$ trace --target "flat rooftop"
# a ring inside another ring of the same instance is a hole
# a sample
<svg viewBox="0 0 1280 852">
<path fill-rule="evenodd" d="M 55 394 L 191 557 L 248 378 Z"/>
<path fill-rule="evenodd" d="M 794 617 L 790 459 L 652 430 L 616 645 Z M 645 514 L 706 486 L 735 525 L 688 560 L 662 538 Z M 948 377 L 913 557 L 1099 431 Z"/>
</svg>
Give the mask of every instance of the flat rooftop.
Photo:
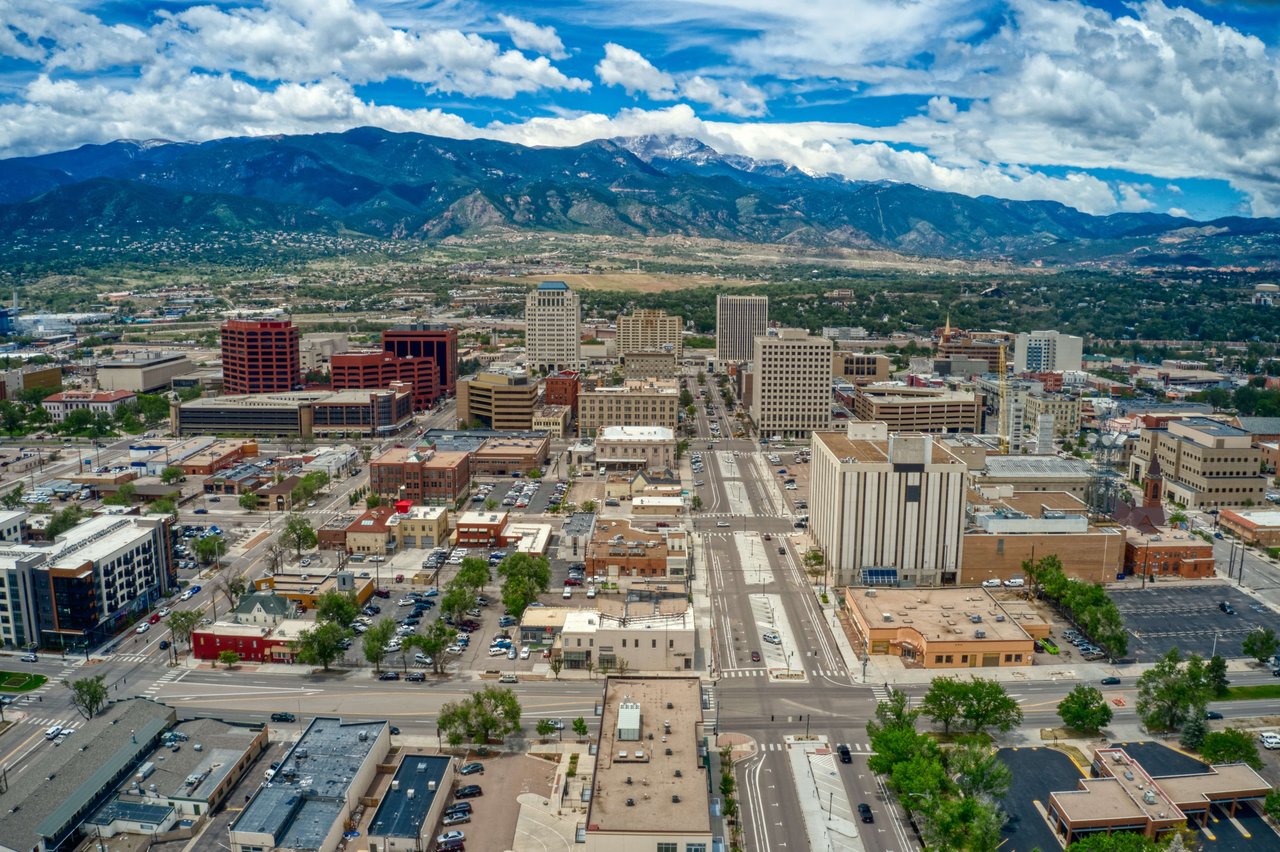
<svg viewBox="0 0 1280 852">
<path fill-rule="evenodd" d="M 197 719 L 177 724 L 172 730 L 188 737 L 176 752 L 166 747 L 151 757 L 155 770 L 146 781 L 147 785 L 156 783 L 160 797 L 208 799 L 245 756 L 250 749 L 259 732 L 248 727 L 231 725 L 215 719 Z M 195 744 L 201 747 L 198 752 L 194 749 Z"/>
<path fill-rule="evenodd" d="M 1179 421 L 1181 425 L 1190 427 L 1205 434 L 1215 437 L 1245 437 L 1253 434 L 1246 430 L 1214 419 L 1202 417 L 1188 417 Z"/>
<path fill-rule="evenodd" d="M 827 447 L 833 454 L 843 462 L 852 462 L 866 464 L 888 464 L 888 442 L 884 440 L 850 439 L 844 431 L 839 432 L 813 432 L 813 439 Z M 935 439 L 932 443 L 932 464 L 964 464 Z"/>
<path fill-rule="evenodd" d="M 595 523 L 596 517 L 595 513 L 576 512 L 569 515 L 564 522 L 562 529 L 563 534 L 567 536 L 580 536 L 585 535 L 591 531 Z"/>
<path fill-rule="evenodd" d="M 599 430 L 596 441 L 674 441 L 674 434 L 670 428 L 657 426 L 606 426 Z"/>
<path fill-rule="evenodd" d="M 422 833 L 424 823 L 438 794 L 448 795 L 448 786 L 444 781 L 452 760 L 447 756 L 406 754 L 402 760 L 368 828 L 370 836 L 405 838 L 418 838 Z"/>
<path fill-rule="evenodd" d="M 698 753 L 702 735 L 701 686 L 698 677 L 609 677 L 606 686 L 591 798 L 587 815 L 587 831 L 628 833 L 662 831 L 674 834 L 711 833 L 708 781 Z M 618 729 L 621 720 L 633 734 Z"/>
<path fill-rule="evenodd" d="M 1272 528 L 1280 527 L 1280 510 L 1268 509 L 1254 510 L 1238 509 L 1222 510 L 1222 515 L 1237 518 L 1253 527 Z"/>
<path fill-rule="evenodd" d="M 300 850 L 319 849 L 345 805 L 351 782 L 365 761 L 373 756 L 380 760 L 383 754 L 372 755 L 376 744 L 386 748 L 386 721 L 346 723 L 335 717 L 316 717 L 286 754 L 272 780 L 261 787 L 231 826 L 230 830 L 269 834 L 277 847 Z"/>
<path fill-rule="evenodd" d="M 1032 638 L 1018 621 L 1031 622 L 1027 612 L 1018 619 L 983 588 L 957 587 L 952 588 L 911 589 L 876 588 L 874 597 L 852 590 L 848 597 L 858 609 L 864 622 L 873 630 L 911 628 L 929 640 L 969 640 L 975 638 L 974 631 L 981 628 L 989 641 L 1028 640 Z M 886 621 L 884 615 L 891 615 L 892 621 Z M 974 616 L 982 618 L 980 622 L 972 621 Z"/>
<path fill-rule="evenodd" d="M 128 544 L 151 535 L 154 530 L 136 523 L 138 517 L 150 517 L 157 518 L 161 516 L 131 516 L 101 515 L 86 520 L 65 533 L 48 563 L 52 568 L 77 568 L 90 561 L 96 561 L 111 555 Z"/>
<path fill-rule="evenodd" d="M 1092 469 L 1088 462 L 1081 459 L 1052 456 L 1008 455 L 987 455 L 985 469 L 977 472 L 978 476 L 988 476 L 1004 478 L 1013 478 L 1040 479 L 1053 478 L 1076 479 L 1090 476 Z"/>
</svg>

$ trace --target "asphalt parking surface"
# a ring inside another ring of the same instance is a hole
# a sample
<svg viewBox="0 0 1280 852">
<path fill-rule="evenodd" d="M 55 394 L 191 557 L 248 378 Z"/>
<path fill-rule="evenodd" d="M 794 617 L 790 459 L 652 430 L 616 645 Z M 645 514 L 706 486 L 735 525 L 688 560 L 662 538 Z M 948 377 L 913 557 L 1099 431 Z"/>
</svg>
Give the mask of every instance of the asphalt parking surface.
<svg viewBox="0 0 1280 852">
<path fill-rule="evenodd" d="M 1258 627 L 1275 626 L 1275 614 L 1251 598 L 1231 587 L 1214 583 L 1203 586 L 1162 587 L 1158 583 L 1143 590 L 1114 591 L 1110 593 L 1119 610 L 1129 634 L 1129 656 L 1140 662 L 1153 662 L 1176 646 L 1185 655 L 1194 653 L 1206 658 L 1213 654 L 1216 640 L 1216 653 L 1228 658 L 1244 656 L 1241 645 L 1245 636 Z M 1227 615 L 1219 610 L 1220 601 L 1229 601 L 1236 611 L 1236 615 Z"/>
<path fill-rule="evenodd" d="M 1111 745 L 1122 748 L 1133 758 L 1138 761 L 1151 776 L 1155 777 L 1206 772 L 1208 768 L 1207 764 L 1180 752 L 1155 742 L 1119 742 Z"/>
<path fill-rule="evenodd" d="M 1076 789 L 1078 781 L 1084 777 L 1068 756 L 1050 748 L 1034 748 L 1002 749 L 996 754 L 1012 771 L 1012 779 L 1009 790 L 1002 805 L 1009 818 L 1002 830 L 1001 852 L 1030 852 L 1035 849 L 1052 850 L 1062 848 L 1056 836 L 1035 805 L 1037 801 L 1046 809 L 1050 792 Z"/>
</svg>

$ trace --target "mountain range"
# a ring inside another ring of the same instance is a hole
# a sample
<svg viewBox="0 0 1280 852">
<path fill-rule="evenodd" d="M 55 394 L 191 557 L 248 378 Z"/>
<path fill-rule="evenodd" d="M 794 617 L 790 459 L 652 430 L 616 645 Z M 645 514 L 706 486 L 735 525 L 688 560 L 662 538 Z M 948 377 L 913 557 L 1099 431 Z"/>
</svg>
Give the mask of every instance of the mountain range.
<svg viewBox="0 0 1280 852">
<path fill-rule="evenodd" d="M 396 240 L 426 240 L 504 229 L 638 236 L 682 235 L 738 241 L 883 249 L 925 256 L 1028 259 L 1069 262 L 1104 260 L 1146 265 L 1276 265 L 1280 256 L 1280 219 L 1227 218 L 1204 222 L 1157 213 L 1086 214 L 1057 202 L 972 197 L 886 181 L 857 182 L 830 175 L 814 175 L 783 163 L 722 154 L 694 139 L 652 136 L 598 140 L 573 147 L 532 148 L 490 140 L 460 140 L 363 127 L 340 133 L 225 138 L 201 143 L 124 140 L 39 156 L 0 159 L 0 246 L 38 248 L 43 245 L 200 236 L 211 231 L 232 235 L 266 231 L 357 235 Z"/>
</svg>

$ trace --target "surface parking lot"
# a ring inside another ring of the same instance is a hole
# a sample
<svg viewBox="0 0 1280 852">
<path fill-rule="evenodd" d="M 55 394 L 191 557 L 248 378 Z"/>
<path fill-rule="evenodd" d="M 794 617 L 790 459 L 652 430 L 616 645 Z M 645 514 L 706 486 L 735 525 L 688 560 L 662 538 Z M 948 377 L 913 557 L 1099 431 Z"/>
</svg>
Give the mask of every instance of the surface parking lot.
<svg viewBox="0 0 1280 852">
<path fill-rule="evenodd" d="M 1129 656 L 1145 663 L 1154 661 L 1176 646 L 1185 654 L 1194 653 L 1206 658 L 1212 655 L 1216 639 L 1216 653 L 1228 658 L 1245 656 L 1240 645 L 1247 634 L 1258 627 L 1275 627 L 1277 617 L 1271 610 L 1235 589 L 1222 584 L 1206 583 L 1202 585 L 1172 587 L 1155 585 L 1143 590 L 1114 591 L 1110 593 L 1119 610 L 1129 634 Z M 1235 608 L 1236 615 L 1225 614 L 1218 608 L 1221 601 L 1229 602 Z"/>
</svg>

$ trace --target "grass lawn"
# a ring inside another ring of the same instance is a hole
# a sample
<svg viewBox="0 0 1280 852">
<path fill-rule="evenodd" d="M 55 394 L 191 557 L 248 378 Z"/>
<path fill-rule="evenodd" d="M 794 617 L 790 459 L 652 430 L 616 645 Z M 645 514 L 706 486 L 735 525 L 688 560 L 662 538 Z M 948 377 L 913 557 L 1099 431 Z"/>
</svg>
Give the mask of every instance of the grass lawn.
<svg viewBox="0 0 1280 852">
<path fill-rule="evenodd" d="M 1228 687 L 1227 694 L 1220 700 L 1274 699 L 1280 699 L 1280 683 L 1266 684 Z"/>
<path fill-rule="evenodd" d="M 47 678 L 43 675 L 4 671 L 0 670 L 0 691 L 7 692 L 27 692 L 46 684 Z"/>
</svg>

